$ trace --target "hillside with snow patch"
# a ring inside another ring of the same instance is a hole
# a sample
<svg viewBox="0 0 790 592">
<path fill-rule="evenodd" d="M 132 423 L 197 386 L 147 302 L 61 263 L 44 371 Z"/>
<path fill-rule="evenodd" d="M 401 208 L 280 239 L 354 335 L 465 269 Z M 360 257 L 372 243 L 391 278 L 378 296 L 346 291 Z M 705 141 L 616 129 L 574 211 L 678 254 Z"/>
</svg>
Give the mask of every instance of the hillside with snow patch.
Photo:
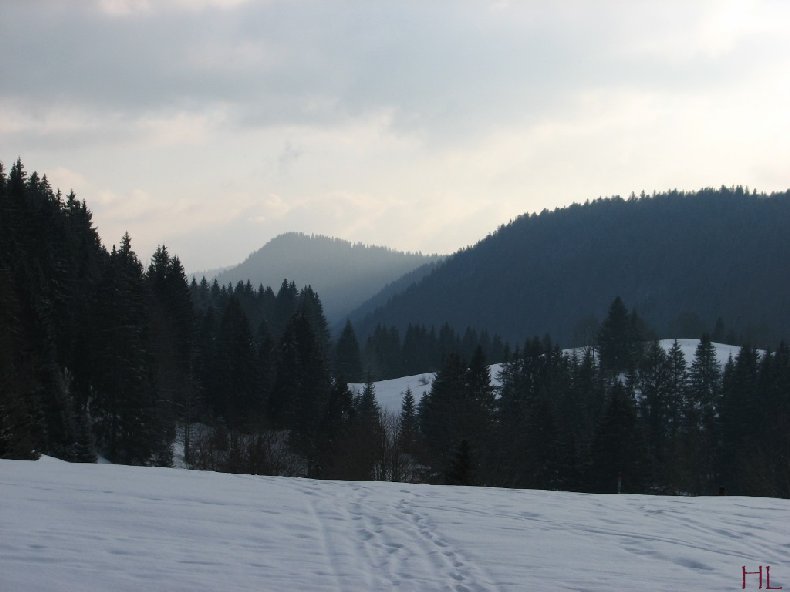
<svg viewBox="0 0 790 592">
<path fill-rule="evenodd" d="M 422 373 L 422 374 L 375 382 L 374 384 L 377 400 L 384 410 L 400 411 L 403 395 L 407 389 L 411 389 L 416 401 L 425 393 L 430 391 L 435 375 L 431 373 Z M 735 358 L 740 350 L 738 346 L 719 343 L 713 343 L 719 364 L 723 367 L 730 357 Z M 689 367 L 694 359 L 696 350 L 699 344 L 699 339 L 677 339 Z M 489 366 L 492 386 L 500 386 L 501 382 L 498 377 L 502 367 L 502 363 Z M 658 342 L 667 353 L 673 345 L 675 339 L 663 339 Z M 349 385 L 354 393 L 361 393 L 365 383 L 350 383 Z M 582 355 L 582 350 L 565 349 L 564 353 L 571 355 L 575 351 L 578 355 Z"/>
</svg>

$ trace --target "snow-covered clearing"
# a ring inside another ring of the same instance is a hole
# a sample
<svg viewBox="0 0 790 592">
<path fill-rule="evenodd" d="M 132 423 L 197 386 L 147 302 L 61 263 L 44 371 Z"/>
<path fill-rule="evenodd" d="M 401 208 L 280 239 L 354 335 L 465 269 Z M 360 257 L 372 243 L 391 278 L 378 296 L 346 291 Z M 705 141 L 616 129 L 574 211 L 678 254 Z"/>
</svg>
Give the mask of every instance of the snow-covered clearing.
<svg viewBox="0 0 790 592">
<path fill-rule="evenodd" d="M 411 390 L 417 403 L 423 394 L 430 391 L 435 375 L 431 373 L 423 373 L 417 375 L 379 381 L 374 383 L 377 400 L 383 409 L 398 412 L 401 407 L 403 396 L 408 387 Z M 718 343 L 713 343 L 719 364 L 723 367 L 730 357 L 736 358 L 740 348 L 736 346 Z M 689 367 L 693 361 L 699 343 L 699 339 L 677 339 Z M 501 382 L 498 377 L 503 364 L 494 364 L 489 367 L 492 386 L 500 386 Z M 663 339 L 658 342 L 666 352 L 670 351 L 675 339 Z M 364 383 L 350 383 L 349 387 L 356 393 L 361 393 L 364 387 Z M 566 354 L 571 355 L 575 352 L 579 356 L 583 355 L 583 348 L 562 350 Z"/>
<path fill-rule="evenodd" d="M 0 588 L 3 592 L 244 591 L 532 591 L 556 590 L 615 591 L 741 590 L 743 565 L 750 571 L 771 565 L 771 586 L 790 588 L 790 501 L 764 498 L 699 498 L 601 495 L 366 482 L 322 482 L 303 479 L 228 475 L 206 472 L 103 465 L 73 465 L 45 458 L 40 461 L 0 461 Z M 758 589 L 757 575 L 748 575 L 746 589 Z"/>
</svg>

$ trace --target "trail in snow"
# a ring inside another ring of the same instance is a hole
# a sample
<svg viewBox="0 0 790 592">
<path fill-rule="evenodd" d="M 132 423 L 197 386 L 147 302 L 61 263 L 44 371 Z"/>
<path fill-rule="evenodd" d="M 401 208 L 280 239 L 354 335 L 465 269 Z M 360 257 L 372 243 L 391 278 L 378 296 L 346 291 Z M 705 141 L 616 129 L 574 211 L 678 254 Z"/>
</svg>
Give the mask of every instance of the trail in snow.
<svg viewBox="0 0 790 592">
<path fill-rule="evenodd" d="M 477 592 L 511 592 L 527 590 L 656 591 L 741 589 L 741 568 L 771 565 L 771 586 L 790 588 L 790 501 L 764 498 L 692 498 L 627 495 L 617 496 L 369 482 L 332 482 L 103 465 L 73 465 L 52 461 L 0 461 L 0 590 L 97 592 L 230 590 L 262 592 L 288 590 L 337 592 L 375 590 Z"/>
</svg>

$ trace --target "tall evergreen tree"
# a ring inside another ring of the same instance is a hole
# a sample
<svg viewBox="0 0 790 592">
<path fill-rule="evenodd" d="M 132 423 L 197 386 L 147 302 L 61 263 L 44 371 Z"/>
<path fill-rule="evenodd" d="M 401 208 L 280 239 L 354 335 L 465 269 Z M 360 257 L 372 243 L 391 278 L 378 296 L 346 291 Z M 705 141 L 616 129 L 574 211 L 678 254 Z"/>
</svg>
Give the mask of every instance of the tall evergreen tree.
<svg viewBox="0 0 790 592">
<path fill-rule="evenodd" d="M 358 449 L 351 454 L 351 461 L 355 478 L 364 480 L 375 479 L 379 480 L 383 478 L 383 463 L 385 452 L 385 435 L 381 420 L 381 410 L 376 398 L 374 385 L 369 379 L 364 387 L 362 392 L 355 401 L 355 414 L 352 423 L 352 437 Z"/>
<path fill-rule="evenodd" d="M 342 377 L 349 382 L 360 382 L 363 377 L 361 358 L 359 345 L 351 322 L 347 321 L 345 326 L 336 344 L 335 367 L 335 376 Z"/>
<path fill-rule="evenodd" d="M 666 470 L 671 451 L 669 430 L 672 399 L 670 391 L 670 364 L 666 354 L 657 341 L 653 341 L 647 348 L 644 356 L 639 364 L 637 385 L 641 394 L 639 407 L 645 428 L 648 460 L 652 466 L 651 479 L 654 484 L 664 484 L 667 480 Z"/>
<path fill-rule="evenodd" d="M 460 485 L 467 486 L 475 484 L 473 455 L 468 440 L 464 439 L 459 442 L 454 452 L 454 456 L 445 480 L 446 484 L 451 485 Z"/>
<path fill-rule="evenodd" d="M 726 365 L 722 383 L 722 395 L 719 416 L 721 428 L 721 453 L 719 457 L 718 473 L 720 484 L 735 494 L 752 494 L 765 489 L 766 483 L 763 483 L 759 473 L 766 470 L 764 457 L 760 448 L 760 439 L 757 435 L 764 429 L 759 382 L 759 363 L 757 350 L 742 346 L 735 360 Z"/>
<path fill-rule="evenodd" d="M 695 356 L 690 368 L 686 393 L 684 428 L 684 456 L 689 466 L 688 470 L 689 488 L 696 493 L 710 493 L 716 489 L 716 459 L 719 436 L 718 413 L 721 395 L 721 370 L 716 357 L 716 351 L 708 335 L 703 335 L 696 349 Z"/>
<path fill-rule="evenodd" d="M 305 315 L 297 313 L 292 318 L 285 330 L 278 351 L 277 373 L 269 405 L 270 417 L 274 426 L 290 430 L 290 440 L 294 448 L 305 457 L 308 467 L 308 474 L 312 476 L 318 470 L 317 439 L 319 425 L 329 398 L 331 383 L 321 348 Z"/>
<path fill-rule="evenodd" d="M 452 460 L 452 453 L 462 440 L 468 440 L 473 449 L 482 449 L 492 427 L 494 399 L 490 386 L 490 377 L 482 352 L 478 351 L 474 357 L 471 365 L 467 365 L 461 357 L 456 354 L 449 355 L 442 369 L 438 372 L 430 392 L 421 403 L 419 421 L 430 463 L 439 474 L 445 474 Z"/>
<path fill-rule="evenodd" d="M 592 448 L 592 472 L 590 476 L 590 482 L 594 490 L 603 493 L 616 493 L 620 484 L 623 492 L 640 493 L 644 491 L 645 473 L 645 455 L 642 434 L 640 430 L 634 405 L 622 383 L 616 381 L 611 389 L 609 400 L 595 435 Z"/>
<path fill-rule="evenodd" d="M 228 422 L 229 426 L 238 428 L 261 424 L 264 402 L 257 398 L 258 368 L 254 341 L 248 320 L 237 298 L 231 297 L 223 313 L 219 326 L 217 341 L 217 351 L 214 370 L 218 389 L 211 396 L 215 411 Z"/>
<path fill-rule="evenodd" d="M 153 367 L 147 344 L 147 328 L 148 324 L 142 266 L 131 246 L 131 239 L 127 233 L 122 238 L 119 249 L 113 248 L 110 259 L 110 270 L 101 291 L 100 323 L 98 328 L 95 366 L 99 369 L 94 397 L 90 404 L 96 421 L 97 444 L 110 461 L 127 464 L 147 464 L 155 462 L 157 458 L 166 462 L 167 436 L 170 431 L 162 426 L 157 417 L 157 397 L 153 385 Z"/>
<path fill-rule="evenodd" d="M 398 438 L 400 449 L 406 454 L 414 454 L 416 450 L 418 434 L 417 411 L 414 397 L 410 388 L 407 388 L 403 395 L 401 407 Z"/>
<path fill-rule="evenodd" d="M 633 311 L 629 314 L 621 298 L 617 296 L 610 306 L 608 314 L 599 331 L 598 342 L 601 368 L 607 375 L 612 376 L 634 370 L 639 360 L 641 344 L 647 338 L 645 325 L 638 315 Z"/>
</svg>

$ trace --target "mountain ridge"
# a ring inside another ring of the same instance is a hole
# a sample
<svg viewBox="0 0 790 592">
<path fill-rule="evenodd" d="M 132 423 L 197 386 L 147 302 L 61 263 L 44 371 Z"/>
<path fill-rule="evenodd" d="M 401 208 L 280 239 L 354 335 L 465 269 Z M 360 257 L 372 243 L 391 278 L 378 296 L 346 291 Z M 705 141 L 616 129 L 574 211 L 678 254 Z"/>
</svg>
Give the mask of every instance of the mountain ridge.
<svg viewBox="0 0 790 592">
<path fill-rule="evenodd" d="M 285 278 L 299 285 L 311 285 L 320 297 L 330 326 L 340 324 L 352 310 L 366 301 L 387 285 L 424 264 L 440 260 L 442 256 L 398 251 L 387 247 L 357 243 L 322 235 L 288 232 L 277 236 L 249 255 L 240 263 L 218 273 L 215 278 L 219 284 L 224 284 L 250 281 L 253 285 L 278 286 Z"/>
<path fill-rule="evenodd" d="M 790 192 L 753 195 L 739 187 L 686 192 L 672 191 L 654 196 L 605 198 L 534 214 L 520 216 L 472 246 L 463 249 L 439 263 L 432 272 L 368 314 L 354 317 L 359 335 L 367 335 L 379 324 L 403 329 L 410 323 L 438 326 L 446 322 L 457 329 L 472 326 L 494 332 L 516 344 L 532 335 L 549 334 L 565 346 L 578 345 L 577 332 L 602 318 L 610 302 L 618 295 L 663 336 L 699 337 L 721 318 L 744 338 L 765 343 L 790 335 L 790 314 L 783 303 L 790 301 L 790 280 L 787 273 L 786 253 L 790 253 Z"/>
</svg>

